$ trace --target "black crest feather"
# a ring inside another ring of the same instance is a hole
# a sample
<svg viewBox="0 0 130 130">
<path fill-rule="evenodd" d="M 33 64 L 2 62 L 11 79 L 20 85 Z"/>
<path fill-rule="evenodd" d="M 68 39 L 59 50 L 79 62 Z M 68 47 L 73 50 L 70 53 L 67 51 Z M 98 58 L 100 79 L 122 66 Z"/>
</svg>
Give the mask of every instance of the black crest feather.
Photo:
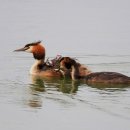
<svg viewBox="0 0 130 130">
<path fill-rule="evenodd" d="M 37 45 L 41 43 L 40 39 L 39 41 L 33 42 L 25 45 L 25 47 L 33 46 Z"/>
</svg>

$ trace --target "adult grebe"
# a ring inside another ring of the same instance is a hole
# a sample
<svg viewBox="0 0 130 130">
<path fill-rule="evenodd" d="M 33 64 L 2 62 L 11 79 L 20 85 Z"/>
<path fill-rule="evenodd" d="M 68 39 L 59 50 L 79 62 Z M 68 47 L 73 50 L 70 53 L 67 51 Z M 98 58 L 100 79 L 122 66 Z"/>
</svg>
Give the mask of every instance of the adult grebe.
<svg viewBox="0 0 130 130">
<path fill-rule="evenodd" d="M 72 67 L 71 69 L 71 66 L 70 59 L 73 59 L 69 57 L 62 57 L 60 60 L 60 69 L 63 70 L 63 75 L 68 75 L 66 74 L 70 75 L 71 78 Z M 91 73 L 91 70 L 86 66 L 82 64 L 80 64 L 80 63 L 75 61 L 78 68 L 79 77 L 80 76 L 85 76 Z"/>
<path fill-rule="evenodd" d="M 41 41 L 37 41 L 37 42 L 30 43 L 25 45 L 23 48 L 15 50 L 16 52 L 23 51 L 31 53 L 33 53 L 33 55 L 36 61 L 35 62 L 32 66 L 30 70 L 30 74 L 39 76 L 48 77 L 62 77 L 62 73 L 59 71 L 55 71 L 54 67 L 46 64 L 44 60 L 45 60 L 45 50 L 44 46 L 41 45 Z"/>
<path fill-rule="evenodd" d="M 114 84 L 112 83 L 117 84 L 130 84 L 130 77 L 127 76 L 119 73 L 113 72 L 93 72 L 85 76 L 80 76 L 79 69 L 78 65 L 75 60 L 70 58 L 71 57 L 65 57 L 61 59 L 61 66 L 62 68 L 64 62 L 64 66 L 68 69 L 72 68 L 70 69 L 72 69 L 71 76 L 72 80 L 83 79 L 85 79 L 87 83 L 110 83 Z"/>
</svg>

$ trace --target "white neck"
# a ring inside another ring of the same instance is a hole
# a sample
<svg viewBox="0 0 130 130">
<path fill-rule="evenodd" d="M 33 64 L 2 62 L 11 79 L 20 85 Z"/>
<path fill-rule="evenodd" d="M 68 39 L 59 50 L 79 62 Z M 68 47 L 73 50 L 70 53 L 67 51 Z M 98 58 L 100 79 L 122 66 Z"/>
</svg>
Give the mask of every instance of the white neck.
<svg viewBox="0 0 130 130">
<path fill-rule="evenodd" d="M 77 65 L 73 65 L 72 68 L 71 76 L 72 80 L 77 80 L 79 76 L 79 69 Z"/>
<path fill-rule="evenodd" d="M 34 64 L 32 66 L 30 70 L 30 74 L 33 74 L 34 75 L 40 72 L 40 70 L 38 66 L 39 65 L 44 63 L 44 62 L 43 58 L 42 60 L 36 60 Z"/>
</svg>

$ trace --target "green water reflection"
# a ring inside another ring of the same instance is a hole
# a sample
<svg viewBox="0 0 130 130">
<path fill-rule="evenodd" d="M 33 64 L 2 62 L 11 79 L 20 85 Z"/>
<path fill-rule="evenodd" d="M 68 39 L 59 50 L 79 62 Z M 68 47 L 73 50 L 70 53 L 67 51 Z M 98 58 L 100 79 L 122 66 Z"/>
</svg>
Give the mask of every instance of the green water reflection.
<svg viewBox="0 0 130 130">
<path fill-rule="evenodd" d="M 96 88 L 100 90 L 104 90 L 108 91 L 111 90 L 111 92 L 118 91 L 124 91 L 126 87 L 127 88 L 130 87 L 130 84 L 116 84 L 108 83 L 110 84 L 102 83 L 87 83 L 87 84 L 89 87 Z"/>
<path fill-rule="evenodd" d="M 36 90 L 34 91 L 45 92 L 48 90 L 46 89 L 53 88 L 57 88 L 55 89 L 59 92 L 70 94 L 73 94 L 77 92 L 78 90 L 78 88 L 80 84 L 80 82 L 75 81 L 77 82 L 70 80 L 72 79 L 67 78 L 69 79 L 65 79 L 51 78 L 43 78 L 35 76 L 31 76 L 32 83 L 31 85 L 31 89 Z"/>
<path fill-rule="evenodd" d="M 56 88 L 55 90 L 63 93 L 72 94 L 77 93 L 79 87 L 83 85 L 86 85 L 87 88 L 88 86 L 94 88 L 102 90 L 106 90 L 106 92 L 109 88 L 110 89 L 114 91 L 121 90 L 119 91 L 124 91 L 124 88 L 126 88 L 130 87 L 130 85 L 128 84 L 113 84 L 97 83 L 87 83 L 87 84 L 82 81 L 73 81 L 70 79 L 69 78 L 67 79 L 49 78 L 43 78 L 35 76 L 31 76 L 32 83 L 31 85 L 31 89 L 36 91 L 43 92 L 47 91 L 48 88 Z"/>
</svg>

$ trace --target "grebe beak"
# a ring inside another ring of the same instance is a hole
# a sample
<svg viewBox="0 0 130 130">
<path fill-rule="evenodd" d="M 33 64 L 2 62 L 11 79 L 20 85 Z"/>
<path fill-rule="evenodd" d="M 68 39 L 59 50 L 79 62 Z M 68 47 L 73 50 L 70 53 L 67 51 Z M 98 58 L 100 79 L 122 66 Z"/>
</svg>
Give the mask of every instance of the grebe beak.
<svg viewBox="0 0 130 130">
<path fill-rule="evenodd" d="M 27 51 L 25 50 L 29 49 L 29 47 L 25 47 L 23 48 L 22 48 L 14 50 L 14 52 L 23 51 Z"/>
</svg>

